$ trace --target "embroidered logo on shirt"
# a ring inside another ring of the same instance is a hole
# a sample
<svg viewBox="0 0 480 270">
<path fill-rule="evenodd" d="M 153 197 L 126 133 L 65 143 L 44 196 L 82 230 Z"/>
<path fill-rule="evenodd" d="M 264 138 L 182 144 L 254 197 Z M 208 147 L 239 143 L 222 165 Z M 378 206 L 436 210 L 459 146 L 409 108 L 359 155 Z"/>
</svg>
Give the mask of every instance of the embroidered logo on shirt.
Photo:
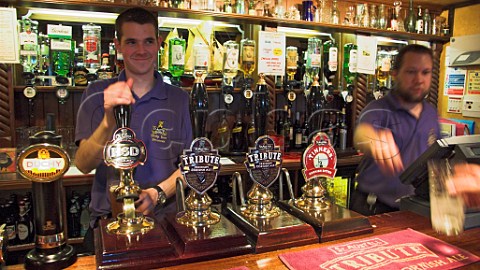
<svg viewBox="0 0 480 270">
<path fill-rule="evenodd" d="M 167 141 L 168 137 L 168 133 L 166 128 L 164 128 L 164 122 L 163 120 L 159 120 L 157 125 L 152 127 L 151 138 L 153 142 L 157 142 L 164 143 Z"/>
</svg>

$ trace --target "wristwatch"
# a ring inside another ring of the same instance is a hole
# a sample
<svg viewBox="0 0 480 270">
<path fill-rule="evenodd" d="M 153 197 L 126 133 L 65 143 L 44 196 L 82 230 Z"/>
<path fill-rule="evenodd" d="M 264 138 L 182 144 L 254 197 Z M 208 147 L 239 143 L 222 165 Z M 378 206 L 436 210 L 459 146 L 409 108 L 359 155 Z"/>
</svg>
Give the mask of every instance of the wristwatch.
<svg viewBox="0 0 480 270">
<path fill-rule="evenodd" d="M 167 198 L 166 193 L 158 186 L 156 185 L 152 187 L 158 192 L 157 202 L 156 206 L 158 207 L 162 207 L 166 202 Z"/>
</svg>

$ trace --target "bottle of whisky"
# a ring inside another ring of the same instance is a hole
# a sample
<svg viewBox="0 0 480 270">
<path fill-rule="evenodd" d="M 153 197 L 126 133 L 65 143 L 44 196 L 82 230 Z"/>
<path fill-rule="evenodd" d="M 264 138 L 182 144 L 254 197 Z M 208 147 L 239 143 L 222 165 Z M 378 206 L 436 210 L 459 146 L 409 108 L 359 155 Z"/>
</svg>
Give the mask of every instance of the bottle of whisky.
<svg viewBox="0 0 480 270">
<path fill-rule="evenodd" d="M 237 42 L 230 40 L 223 44 L 225 51 L 223 67 L 223 74 L 225 82 L 226 85 L 230 85 L 233 86 L 233 81 L 236 76 L 237 76 L 238 70 L 239 48 L 239 46 Z"/>
<path fill-rule="evenodd" d="M 191 117 L 193 134 L 194 138 L 205 137 L 205 128 L 208 115 L 208 96 L 203 79 L 202 80 L 203 71 L 197 71 L 195 75 L 196 76 L 194 84 L 192 90 L 190 94 L 190 115 Z"/>
<path fill-rule="evenodd" d="M 288 78 L 289 82 L 290 81 L 294 80 L 294 75 L 295 75 L 297 71 L 298 59 L 298 54 L 297 47 L 292 46 L 288 46 L 286 50 L 287 50 L 286 61 L 286 71 Z"/>
<path fill-rule="evenodd" d="M 185 63 L 185 50 L 186 42 L 183 38 L 175 37 L 169 40 L 169 70 L 175 80 L 178 81 L 180 76 L 184 73 Z"/>
<path fill-rule="evenodd" d="M 236 117 L 236 121 L 234 126 L 232 130 L 231 144 L 232 152 L 234 153 L 238 153 L 245 152 L 246 146 L 246 138 L 243 126 L 242 118 L 242 114 L 238 113 Z"/>
</svg>

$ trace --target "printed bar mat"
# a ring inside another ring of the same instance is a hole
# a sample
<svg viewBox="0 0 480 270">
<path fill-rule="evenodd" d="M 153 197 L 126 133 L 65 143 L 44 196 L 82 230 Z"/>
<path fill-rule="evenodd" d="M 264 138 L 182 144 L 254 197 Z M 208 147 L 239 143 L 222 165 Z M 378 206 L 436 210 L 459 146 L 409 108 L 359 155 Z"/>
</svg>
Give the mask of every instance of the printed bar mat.
<svg viewBox="0 0 480 270">
<path fill-rule="evenodd" d="M 296 252 L 291 252 L 278 255 L 283 262 L 290 270 L 301 270 L 306 269 L 347 270 L 408 269 L 452 269 L 479 261 L 480 258 L 469 252 L 435 238 L 416 231 L 411 229 L 407 229 L 401 231 L 320 248 Z"/>
</svg>

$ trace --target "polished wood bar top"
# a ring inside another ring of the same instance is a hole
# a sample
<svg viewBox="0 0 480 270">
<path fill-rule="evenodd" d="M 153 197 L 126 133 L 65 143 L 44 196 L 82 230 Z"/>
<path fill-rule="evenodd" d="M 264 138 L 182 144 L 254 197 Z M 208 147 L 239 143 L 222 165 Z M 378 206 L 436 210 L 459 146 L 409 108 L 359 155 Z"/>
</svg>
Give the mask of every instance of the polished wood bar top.
<svg viewBox="0 0 480 270">
<path fill-rule="evenodd" d="M 429 219 L 411 212 L 405 211 L 400 211 L 369 217 L 370 222 L 374 228 L 373 233 L 364 235 L 346 238 L 340 240 L 285 249 L 257 254 L 251 254 L 221 259 L 181 265 L 165 268 L 168 269 L 226 269 L 244 266 L 250 269 L 288 269 L 281 261 L 277 255 L 292 251 L 298 251 L 321 247 L 329 246 L 335 244 L 360 239 L 410 228 L 434 237 L 466 250 L 480 257 L 480 228 L 475 228 L 464 231 L 460 236 L 453 237 L 449 237 L 436 233 L 432 228 Z M 78 257 L 76 264 L 66 269 L 96 269 L 95 256 Z M 466 266 L 460 269 L 480 269 L 480 263 Z M 23 265 L 17 265 L 6 267 L 10 270 L 23 269 Z"/>
</svg>

